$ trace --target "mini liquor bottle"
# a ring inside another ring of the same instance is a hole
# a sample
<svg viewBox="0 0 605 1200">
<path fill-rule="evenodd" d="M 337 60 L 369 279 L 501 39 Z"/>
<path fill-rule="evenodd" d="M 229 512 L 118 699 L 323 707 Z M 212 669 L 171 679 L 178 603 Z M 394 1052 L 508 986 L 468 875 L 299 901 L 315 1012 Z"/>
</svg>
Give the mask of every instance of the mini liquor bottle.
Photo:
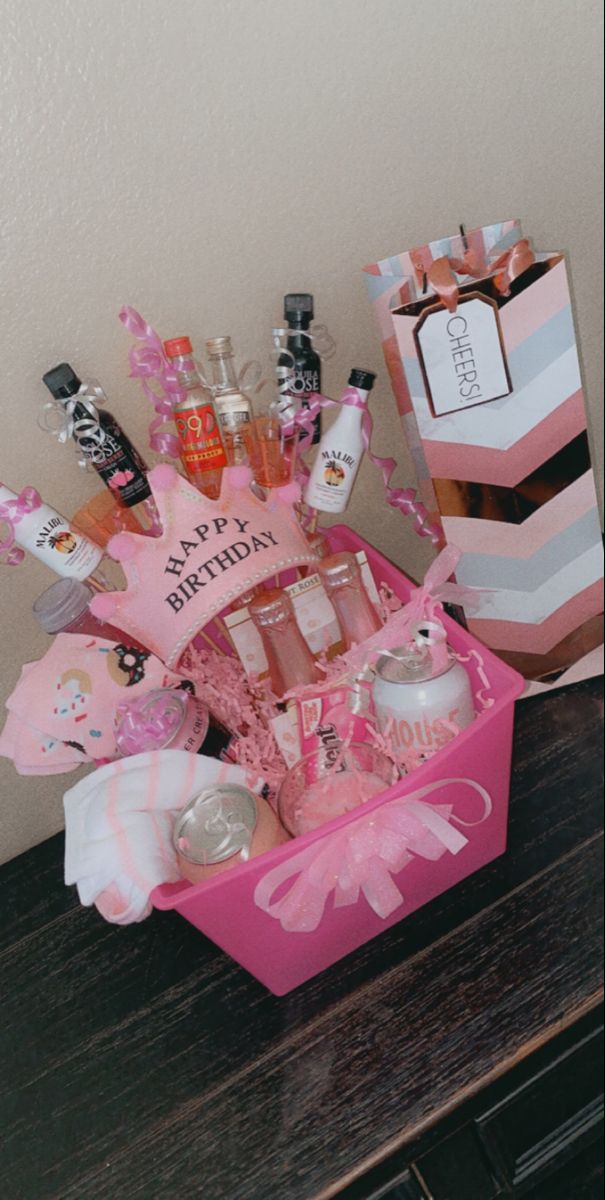
<svg viewBox="0 0 605 1200">
<path fill-rule="evenodd" d="M 249 613 L 260 634 L 267 659 L 271 685 L 275 695 L 280 696 L 298 686 L 318 681 L 318 671 L 311 652 L 297 623 L 292 602 L 286 592 L 280 589 L 272 589 L 263 592 L 253 599 L 249 607 Z"/>
<path fill-rule="evenodd" d="M 147 477 L 147 465 L 113 415 L 103 408 L 93 417 L 83 402 L 78 402 L 77 398 L 82 386 L 81 381 L 68 363 L 62 363 L 44 374 L 43 381 L 55 399 L 65 405 L 72 401 L 72 435 L 85 459 L 100 476 L 120 504 L 133 511 L 140 526 L 145 530 L 154 529 L 159 522 Z"/>
<path fill-rule="evenodd" d="M 250 398 L 240 389 L 236 374 L 231 341 L 230 337 L 218 337 L 206 340 L 206 348 L 212 372 L 212 387 L 221 430 L 229 457 L 234 462 L 238 461 L 237 447 L 244 447 L 243 432 L 253 421 L 253 410 Z"/>
<path fill-rule="evenodd" d="M 375 379 L 375 374 L 363 370 L 353 369 L 349 378 L 347 392 L 354 390 L 356 394 L 356 404 L 344 403 L 332 427 L 323 434 L 304 495 L 305 502 L 311 507 L 323 512 L 340 513 L 346 509 L 365 448 L 362 430 L 363 418 L 367 405 L 367 398 Z"/>
<path fill-rule="evenodd" d="M 296 406 L 309 409 L 308 396 L 321 391 L 321 360 L 313 348 L 309 332 L 310 324 L 314 315 L 314 303 L 312 295 L 303 293 L 285 295 L 284 300 L 284 316 L 291 332 L 287 339 L 287 347 L 288 355 L 279 360 L 280 365 L 288 365 L 292 368 L 288 386 L 288 391 Z M 313 446 L 321 441 L 321 417 L 319 413 L 313 422 L 311 440 L 306 443 Z"/>
<path fill-rule="evenodd" d="M 124 587 L 124 578 L 120 568 L 105 557 L 102 549 L 76 530 L 62 515 L 42 501 L 35 507 L 15 517 L 19 502 L 17 494 L 4 485 L 0 483 L 0 527 L 3 522 L 2 508 L 6 511 L 16 544 L 29 552 L 62 577 L 88 582 L 96 591 Z M 104 569 L 109 566 L 110 574 L 122 581 L 116 584 L 111 583 L 99 569 L 101 562 Z"/>
<path fill-rule="evenodd" d="M 222 472 L 228 463 L 216 409 L 212 394 L 202 381 L 194 362 L 191 342 L 188 337 L 177 337 L 164 342 L 164 350 L 175 371 L 179 388 L 185 395 L 177 400 L 173 407 L 176 428 L 181 444 L 181 459 L 188 478 L 201 492 L 211 499 L 220 498 Z"/>
<path fill-rule="evenodd" d="M 359 564 L 354 554 L 349 552 L 342 552 L 323 559 L 318 566 L 318 571 L 327 594 L 336 612 L 346 650 L 353 645 L 362 643 L 383 627 L 380 617 L 371 601 L 362 578 Z"/>
</svg>

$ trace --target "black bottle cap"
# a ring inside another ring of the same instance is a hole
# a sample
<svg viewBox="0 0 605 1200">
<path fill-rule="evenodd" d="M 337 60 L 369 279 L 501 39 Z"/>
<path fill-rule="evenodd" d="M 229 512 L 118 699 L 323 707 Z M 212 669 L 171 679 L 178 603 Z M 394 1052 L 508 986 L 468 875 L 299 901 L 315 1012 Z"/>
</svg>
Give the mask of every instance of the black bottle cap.
<svg viewBox="0 0 605 1200">
<path fill-rule="evenodd" d="M 68 363 L 62 363 L 43 375 L 42 380 L 55 398 L 61 400 L 65 400 L 77 394 L 81 386 L 81 381 Z"/>
<path fill-rule="evenodd" d="M 284 297 L 284 316 L 290 325 L 294 324 L 308 326 L 314 315 L 314 303 L 312 294 L 300 293 L 288 294 Z"/>
<path fill-rule="evenodd" d="M 366 371 L 362 369 L 352 369 L 348 382 L 348 385 L 368 392 L 372 389 L 376 376 L 374 373 Z"/>
</svg>

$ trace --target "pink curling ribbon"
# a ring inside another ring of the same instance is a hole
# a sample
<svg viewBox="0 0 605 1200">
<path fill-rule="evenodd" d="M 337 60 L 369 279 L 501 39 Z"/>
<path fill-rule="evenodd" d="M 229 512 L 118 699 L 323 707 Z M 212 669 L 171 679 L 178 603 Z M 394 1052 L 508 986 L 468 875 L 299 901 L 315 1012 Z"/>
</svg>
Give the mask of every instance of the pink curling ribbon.
<svg viewBox="0 0 605 1200">
<path fill-rule="evenodd" d="M 180 443 L 177 435 L 168 430 L 167 424 L 173 415 L 173 403 L 182 393 L 179 388 L 176 374 L 171 368 L 165 354 L 161 338 L 132 306 L 124 306 L 119 313 L 119 318 L 127 329 L 143 345 L 132 347 L 129 353 L 130 376 L 140 379 L 144 393 L 153 406 L 156 415 L 149 424 L 149 445 L 154 451 L 175 458 L 180 457 Z M 161 390 L 160 394 L 151 385 L 153 381 Z"/>
<path fill-rule="evenodd" d="M 439 528 L 431 523 L 427 509 L 417 498 L 415 489 L 411 488 L 404 489 L 391 487 L 390 482 L 397 465 L 395 459 L 376 456 L 371 449 L 371 443 L 373 432 L 373 419 L 366 405 L 355 388 L 347 388 L 342 396 L 339 403 L 319 393 L 312 393 L 304 397 L 308 408 L 297 412 L 290 423 L 297 425 L 309 432 L 314 419 L 323 408 L 338 407 L 342 404 L 358 408 L 363 412 L 362 423 L 362 437 L 365 451 L 371 461 L 382 473 L 387 503 L 413 518 L 416 531 L 421 537 L 429 537 L 434 545 L 442 545 L 443 536 Z"/>
<path fill-rule="evenodd" d="M 8 500 L 0 505 L 0 524 L 6 525 L 8 529 L 6 536 L 0 542 L 0 564 L 11 566 L 17 566 L 22 562 L 25 556 L 25 551 L 15 544 L 15 527 L 23 517 L 39 508 L 43 502 L 39 494 L 32 486 L 28 486 L 13 500 Z"/>
<path fill-rule="evenodd" d="M 163 748 L 171 741 L 183 724 L 187 702 L 187 698 L 182 691 L 171 689 L 155 689 L 138 698 L 120 705 L 116 710 L 116 717 L 120 719 L 115 734 L 115 742 L 120 755 L 126 757 L 140 753 Z"/>
<path fill-rule="evenodd" d="M 450 312 L 455 312 L 459 301 L 459 284 L 455 274 L 477 278 L 492 277 L 497 290 L 506 296 L 509 292 L 511 283 L 535 262 L 535 255 L 530 247 L 528 239 L 523 238 L 518 240 L 512 247 L 496 257 L 492 254 L 487 261 L 481 261 L 474 251 L 470 250 L 460 259 L 444 256 L 434 260 L 426 272 L 428 281 L 439 298 Z"/>
<path fill-rule="evenodd" d="M 384 920 L 405 901 L 402 893 L 392 877 L 398 875 L 415 856 L 435 863 L 447 852 L 458 855 L 468 843 L 468 838 L 452 824 L 470 827 L 482 824 L 492 813 L 492 800 L 486 789 L 474 780 L 462 778 L 452 778 L 428 784 L 403 798 L 384 803 L 279 864 L 265 875 L 256 886 L 254 899 L 257 906 L 280 923 L 285 931 L 298 933 L 313 932 L 321 922 L 328 897 L 334 891 L 334 908 L 356 904 L 361 892 L 376 915 Z M 430 795 L 456 784 L 471 787 L 483 800 L 483 810 L 477 822 L 466 822 L 455 816 L 452 805 L 439 805 L 425 802 Z M 292 886 L 274 902 L 273 895 L 288 882 Z"/>
</svg>

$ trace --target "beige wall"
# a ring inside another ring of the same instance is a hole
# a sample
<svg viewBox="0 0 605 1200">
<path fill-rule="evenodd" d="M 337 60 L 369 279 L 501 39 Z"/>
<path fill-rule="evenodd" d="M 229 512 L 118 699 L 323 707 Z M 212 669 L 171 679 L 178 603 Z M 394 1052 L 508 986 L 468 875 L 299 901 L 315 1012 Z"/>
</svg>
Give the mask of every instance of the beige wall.
<svg viewBox="0 0 605 1200">
<path fill-rule="evenodd" d="M 466 225 L 519 216 L 539 247 L 569 252 L 594 438 L 602 433 L 600 189 L 600 0 L 349 0 L 0 0 L 0 96 L 2 111 L 2 402 L 0 478 L 14 488 L 33 482 L 58 509 L 71 513 L 95 485 L 80 474 L 71 455 L 36 429 L 43 371 L 62 358 L 102 380 L 119 417 L 143 446 L 147 414 L 137 388 L 126 376 L 127 337 L 116 319 L 121 303 L 133 303 L 166 336 L 188 330 L 197 339 L 230 331 L 242 360 L 263 351 L 284 290 L 310 289 L 339 349 L 326 369 L 325 388 L 338 391 L 351 364 L 381 371 L 374 401 L 378 451 L 398 453 L 402 480 L 411 477 L 360 273 L 361 265 Z M 0 764 L 0 858 L 8 858 L 60 828 L 63 778 L 22 779 L 4 759 Z M 30 617 L 31 600 L 52 578 L 32 560 L 18 570 L 1 570 L 2 698 L 12 690 L 23 662 L 39 656 L 47 644 Z M 428 562 L 428 548 L 396 514 L 383 510 L 376 475 L 365 466 L 350 511 L 351 523 L 414 574 Z"/>
</svg>

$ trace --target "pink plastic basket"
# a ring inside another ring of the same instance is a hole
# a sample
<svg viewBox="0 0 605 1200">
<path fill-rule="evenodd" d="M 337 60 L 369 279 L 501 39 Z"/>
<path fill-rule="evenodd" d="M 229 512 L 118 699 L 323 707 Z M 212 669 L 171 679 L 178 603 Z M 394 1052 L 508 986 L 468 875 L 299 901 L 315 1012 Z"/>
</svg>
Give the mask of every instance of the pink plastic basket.
<svg viewBox="0 0 605 1200">
<path fill-rule="evenodd" d="M 331 965 L 504 852 L 506 844 L 514 704 L 524 687 L 524 680 L 454 622 L 445 617 L 450 645 L 463 656 L 478 648 L 488 677 L 494 704 L 479 714 L 476 721 L 412 774 L 356 810 L 201 885 L 171 884 L 157 887 L 151 897 L 156 908 L 176 910 L 274 993 L 283 995 Z M 408 797 L 428 784 L 441 784 L 430 797 L 431 804 L 451 805 L 457 818 L 466 823 L 467 843 L 459 853 L 446 852 L 437 862 L 415 856 L 394 880 L 404 897 L 400 906 L 385 919 L 377 915 L 361 892 L 356 903 L 337 908 L 329 896 L 319 927 L 312 932 L 289 932 L 255 902 L 255 890 L 266 874 L 312 845 L 320 850 L 335 833 L 391 801 Z M 335 526 L 328 532 L 333 549 L 365 550 L 377 584 L 387 583 L 404 602 L 414 585 L 390 562 L 346 526 Z M 478 793 L 472 783 L 485 790 L 491 799 L 491 813 L 480 820 Z M 468 666 L 477 691 L 481 687 L 474 660 Z"/>
</svg>

